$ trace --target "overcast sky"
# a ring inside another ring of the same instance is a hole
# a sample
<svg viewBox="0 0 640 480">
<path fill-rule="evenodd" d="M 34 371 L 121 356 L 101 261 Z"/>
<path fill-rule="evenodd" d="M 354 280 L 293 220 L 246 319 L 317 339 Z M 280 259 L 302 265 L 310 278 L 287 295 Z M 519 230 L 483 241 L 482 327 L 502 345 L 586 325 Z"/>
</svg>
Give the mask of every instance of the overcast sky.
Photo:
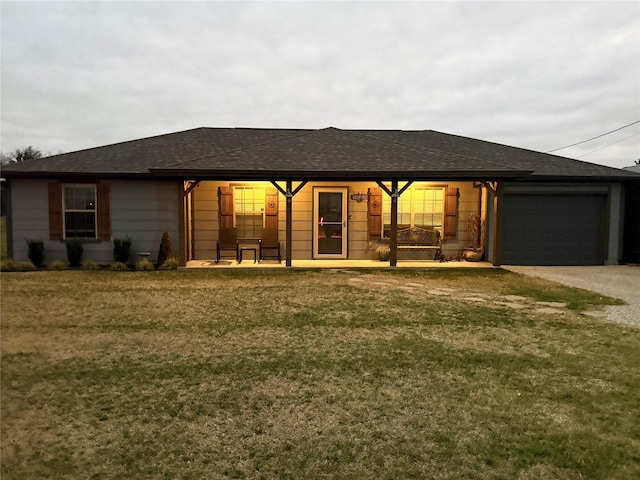
<svg viewBox="0 0 640 480">
<path fill-rule="evenodd" d="M 85 2 L 1 2 L 1 149 L 5 152 L 31 145 L 47 153 L 65 152 L 199 127 L 321 128 L 331 126 L 347 129 L 431 129 L 545 152 L 585 140 L 640 120 L 640 2 Z M 599 139 L 555 153 L 616 168 L 631 165 L 640 157 L 640 122 Z"/>
</svg>

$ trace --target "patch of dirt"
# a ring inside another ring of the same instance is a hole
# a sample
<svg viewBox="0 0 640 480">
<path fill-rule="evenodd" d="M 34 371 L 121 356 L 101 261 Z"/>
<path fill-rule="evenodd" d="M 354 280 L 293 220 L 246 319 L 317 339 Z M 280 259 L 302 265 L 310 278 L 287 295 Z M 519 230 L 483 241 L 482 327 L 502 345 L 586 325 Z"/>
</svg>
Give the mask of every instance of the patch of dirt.
<svg viewBox="0 0 640 480">
<path fill-rule="evenodd" d="M 543 308 L 538 308 L 534 309 L 535 314 L 536 313 L 549 314 L 563 314 L 567 312 L 565 310 L 561 310 L 557 308 L 545 307 L 541 307 Z"/>
<path fill-rule="evenodd" d="M 568 304 L 564 302 L 551 302 L 537 301 L 536 304 L 548 307 L 555 308 L 565 308 Z"/>
<path fill-rule="evenodd" d="M 542 464 L 538 464 L 520 473 L 517 480 L 567 480 L 580 478 L 575 473 L 569 470 L 560 468 L 550 465 Z"/>
<path fill-rule="evenodd" d="M 379 277 L 372 275 L 362 274 L 355 277 L 349 277 L 349 282 L 361 288 L 374 289 L 383 288 L 387 290 L 397 289 L 414 295 L 427 295 L 437 297 L 450 297 L 456 300 L 471 302 L 502 308 L 517 310 L 528 310 L 537 314 L 552 315 L 562 315 L 568 312 L 566 302 L 537 301 L 533 298 L 517 295 L 508 295 L 494 296 L 483 293 L 465 289 L 460 289 L 438 286 L 436 281 L 427 281 L 423 283 L 414 282 L 405 282 L 401 279 L 387 279 L 381 282 Z M 582 314 L 593 317 L 605 317 L 604 312 L 594 311 L 589 311 Z"/>
</svg>

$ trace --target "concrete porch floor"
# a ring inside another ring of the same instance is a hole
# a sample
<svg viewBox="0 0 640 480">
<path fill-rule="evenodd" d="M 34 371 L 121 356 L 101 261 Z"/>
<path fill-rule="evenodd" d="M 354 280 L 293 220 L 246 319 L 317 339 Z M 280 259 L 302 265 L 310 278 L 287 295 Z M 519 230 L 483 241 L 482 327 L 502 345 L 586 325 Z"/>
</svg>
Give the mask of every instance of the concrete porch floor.
<svg viewBox="0 0 640 480">
<path fill-rule="evenodd" d="M 323 269 L 358 268 L 391 268 L 388 262 L 383 262 L 376 260 L 292 260 L 292 268 L 310 269 L 317 268 Z M 251 269 L 252 268 L 264 269 L 277 268 L 286 268 L 284 259 L 280 264 L 275 260 L 266 260 L 254 263 L 253 260 L 245 259 L 240 263 L 233 260 L 226 259 L 222 259 L 217 265 L 214 260 L 192 260 L 187 262 L 186 269 L 207 269 L 214 268 L 218 269 L 233 268 Z M 441 268 L 494 268 L 492 264 L 488 262 L 478 262 L 456 261 L 442 262 L 430 260 L 410 261 L 412 260 L 398 260 L 396 268 L 422 268 L 426 269 Z"/>
</svg>

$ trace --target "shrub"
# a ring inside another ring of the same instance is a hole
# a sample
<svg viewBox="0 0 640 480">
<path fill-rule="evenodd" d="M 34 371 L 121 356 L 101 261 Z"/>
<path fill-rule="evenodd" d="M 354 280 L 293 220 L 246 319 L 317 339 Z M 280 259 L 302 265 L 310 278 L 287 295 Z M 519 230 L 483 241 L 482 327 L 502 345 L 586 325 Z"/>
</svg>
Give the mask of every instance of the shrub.
<svg viewBox="0 0 640 480">
<path fill-rule="evenodd" d="M 101 267 L 96 263 L 90 260 L 86 260 L 82 262 L 82 268 L 85 270 L 100 270 Z"/>
<path fill-rule="evenodd" d="M 58 271 L 62 270 L 66 270 L 68 266 L 67 264 L 61 261 L 54 261 L 49 264 L 48 269 Z"/>
<path fill-rule="evenodd" d="M 121 262 L 114 262 L 110 264 L 110 269 L 114 271 L 128 271 L 129 269 L 127 265 L 125 263 Z"/>
<path fill-rule="evenodd" d="M 162 270 L 177 270 L 179 265 L 178 260 L 174 257 L 172 257 L 167 259 L 163 262 L 159 268 Z"/>
<path fill-rule="evenodd" d="M 69 265 L 73 268 L 77 268 L 81 266 L 81 261 L 83 253 L 83 244 L 81 239 L 70 239 L 65 242 L 66 244 L 67 257 L 69 261 Z"/>
<path fill-rule="evenodd" d="M 28 256 L 31 261 L 35 267 L 40 268 L 42 267 L 44 259 L 44 242 L 40 240 L 31 240 L 27 239 L 26 241 L 28 246 Z"/>
<path fill-rule="evenodd" d="M 2 259 L 0 263 L 0 270 L 3 271 L 13 271 L 14 269 L 14 264 L 13 260 L 9 259 Z"/>
<path fill-rule="evenodd" d="M 127 237 L 123 239 L 113 239 L 114 244 L 113 253 L 115 262 L 126 263 L 128 262 L 130 254 L 131 244 L 132 243 L 131 239 Z"/>
<path fill-rule="evenodd" d="M 136 270 L 141 271 L 150 271 L 154 270 L 154 265 L 148 259 L 144 258 L 137 262 L 135 266 Z"/>
<path fill-rule="evenodd" d="M 175 258 L 172 248 L 172 243 L 168 231 L 165 231 L 162 236 L 158 255 L 157 260 L 157 264 L 161 267 L 167 259 Z"/>
<path fill-rule="evenodd" d="M 376 248 L 376 256 L 377 254 L 379 260 L 382 261 L 387 261 L 389 260 L 390 252 L 390 247 L 386 245 L 381 245 Z"/>
<path fill-rule="evenodd" d="M 9 271 L 22 272 L 29 271 L 33 271 L 37 270 L 34 264 L 30 261 L 22 262 L 18 262 L 9 260 L 7 261 L 3 261 L 3 265 L 2 270 Z"/>
</svg>

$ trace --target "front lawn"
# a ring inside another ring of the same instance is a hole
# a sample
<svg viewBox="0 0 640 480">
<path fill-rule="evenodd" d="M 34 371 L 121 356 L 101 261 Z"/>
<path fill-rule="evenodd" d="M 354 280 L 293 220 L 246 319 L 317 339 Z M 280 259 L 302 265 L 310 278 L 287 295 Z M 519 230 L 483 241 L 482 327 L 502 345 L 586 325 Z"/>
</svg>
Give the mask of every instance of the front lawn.
<svg viewBox="0 0 640 480">
<path fill-rule="evenodd" d="M 284 270 L 151 272 L 67 271 L 2 274 L 1 479 L 37 478 L 165 479 L 282 478 L 396 479 L 403 478 L 458 479 L 636 479 L 640 471 L 640 330 L 590 316 L 617 300 L 496 269 L 442 270 Z"/>
</svg>

